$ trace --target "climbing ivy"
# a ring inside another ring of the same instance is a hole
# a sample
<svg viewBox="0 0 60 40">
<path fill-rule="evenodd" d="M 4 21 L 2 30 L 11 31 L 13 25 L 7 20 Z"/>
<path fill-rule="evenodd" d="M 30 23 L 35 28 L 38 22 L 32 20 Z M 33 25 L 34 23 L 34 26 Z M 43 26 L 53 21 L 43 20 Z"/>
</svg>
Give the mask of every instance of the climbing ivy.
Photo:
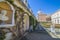
<svg viewBox="0 0 60 40">
<path fill-rule="evenodd" d="M 32 16 L 28 17 L 30 18 L 30 26 L 31 24 L 33 26 L 33 30 L 35 30 L 36 26 L 36 18 L 35 20 Z"/>
</svg>

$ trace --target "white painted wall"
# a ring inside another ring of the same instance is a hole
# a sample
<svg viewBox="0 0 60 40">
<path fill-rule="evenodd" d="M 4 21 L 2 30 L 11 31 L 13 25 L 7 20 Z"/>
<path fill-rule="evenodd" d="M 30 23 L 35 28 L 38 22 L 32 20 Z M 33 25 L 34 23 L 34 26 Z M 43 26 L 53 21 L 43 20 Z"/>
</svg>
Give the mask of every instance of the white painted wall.
<svg viewBox="0 0 60 40">
<path fill-rule="evenodd" d="M 52 14 L 51 18 L 51 22 L 55 24 L 60 24 L 60 10 L 58 10 L 58 11 L 53 14 Z"/>
</svg>

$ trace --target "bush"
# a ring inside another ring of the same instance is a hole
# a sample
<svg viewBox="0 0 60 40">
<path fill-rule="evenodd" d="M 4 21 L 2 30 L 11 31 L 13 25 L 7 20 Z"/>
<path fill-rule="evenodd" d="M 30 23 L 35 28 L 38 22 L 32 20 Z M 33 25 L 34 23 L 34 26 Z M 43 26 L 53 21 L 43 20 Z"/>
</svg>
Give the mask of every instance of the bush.
<svg viewBox="0 0 60 40">
<path fill-rule="evenodd" d="M 49 28 L 51 24 L 50 22 L 41 22 L 41 25 L 47 28 Z"/>
<path fill-rule="evenodd" d="M 55 28 L 60 28 L 60 24 L 55 24 Z"/>
<path fill-rule="evenodd" d="M 33 26 L 33 30 L 35 30 L 36 26 Z"/>
<path fill-rule="evenodd" d="M 0 31 L 0 40 L 4 40 L 5 38 L 5 32 L 1 30 Z"/>
</svg>

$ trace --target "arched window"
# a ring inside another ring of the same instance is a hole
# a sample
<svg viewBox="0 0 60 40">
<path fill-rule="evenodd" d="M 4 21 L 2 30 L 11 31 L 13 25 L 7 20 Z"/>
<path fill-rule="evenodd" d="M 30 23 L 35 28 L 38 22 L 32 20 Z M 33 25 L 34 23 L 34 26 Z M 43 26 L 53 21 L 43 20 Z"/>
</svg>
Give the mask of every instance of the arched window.
<svg viewBox="0 0 60 40">
<path fill-rule="evenodd" d="M 15 25 L 14 19 L 14 15 L 15 11 L 13 5 L 12 5 L 8 2 L 0 2 L 0 27 L 11 27 Z"/>
</svg>

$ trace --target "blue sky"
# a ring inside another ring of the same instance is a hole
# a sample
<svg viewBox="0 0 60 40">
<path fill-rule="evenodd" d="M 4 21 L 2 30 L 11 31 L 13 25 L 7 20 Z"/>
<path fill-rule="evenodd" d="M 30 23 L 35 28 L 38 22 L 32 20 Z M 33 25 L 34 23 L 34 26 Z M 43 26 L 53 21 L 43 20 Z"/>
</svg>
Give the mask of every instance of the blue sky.
<svg viewBox="0 0 60 40">
<path fill-rule="evenodd" d="M 55 12 L 59 9 L 60 9 L 60 0 L 28 0 L 28 2 L 33 11 L 34 15 L 36 16 L 37 15 L 37 11 L 41 9 L 42 12 L 46 14 L 51 14 Z"/>
</svg>

